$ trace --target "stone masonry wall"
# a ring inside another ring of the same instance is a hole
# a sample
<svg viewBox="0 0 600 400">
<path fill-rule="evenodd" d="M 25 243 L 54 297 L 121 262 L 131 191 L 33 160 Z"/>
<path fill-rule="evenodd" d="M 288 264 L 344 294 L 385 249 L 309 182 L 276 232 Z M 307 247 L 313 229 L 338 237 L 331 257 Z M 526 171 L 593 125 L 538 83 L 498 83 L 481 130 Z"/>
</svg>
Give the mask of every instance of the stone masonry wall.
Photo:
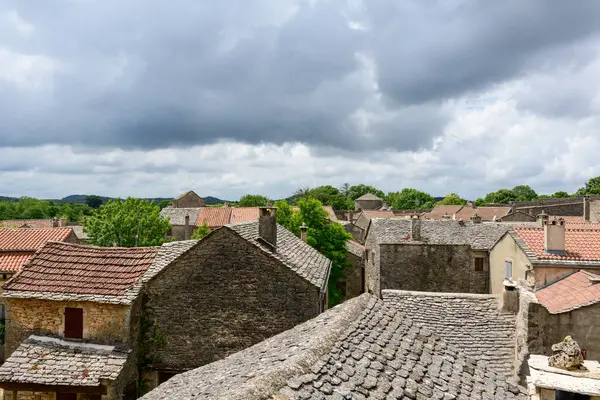
<svg viewBox="0 0 600 400">
<path fill-rule="evenodd" d="M 354 297 L 358 296 L 362 294 L 363 274 L 363 268 L 362 263 L 360 258 L 353 254 L 348 252 L 346 257 L 351 265 L 348 269 L 344 271 L 345 275 L 345 286 L 344 301 Z"/>
<path fill-rule="evenodd" d="M 164 336 L 165 343 L 154 348 L 159 368 L 178 370 L 194 368 L 223 358 L 314 317 L 319 314 L 319 289 L 229 229 L 221 228 L 206 238 L 163 271 L 148 284 L 147 291 L 147 301 L 144 305 L 146 318 L 155 322 L 156 326 Z"/>
<path fill-rule="evenodd" d="M 56 337 L 62 337 L 64 333 L 64 307 L 70 307 L 84 308 L 84 339 L 98 343 L 127 343 L 129 336 L 129 307 L 125 306 L 87 302 L 63 302 L 32 299 L 5 299 L 7 306 L 5 342 L 5 353 L 7 358 L 15 350 L 22 341 L 32 334 L 46 335 Z"/>
<path fill-rule="evenodd" d="M 174 208 L 187 208 L 204 207 L 204 200 L 200 197 L 193 193 L 189 193 L 179 199 L 173 200 L 170 205 Z"/>
<path fill-rule="evenodd" d="M 381 290 L 388 289 L 440 292 L 488 293 L 489 272 L 488 257 L 484 258 L 484 271 L 475 271 L 474 264 L 474 254 L 469 245 L 439 245 L 417 244 L 386 244 L 380 246 L 380 258 Z"/>
</svg>

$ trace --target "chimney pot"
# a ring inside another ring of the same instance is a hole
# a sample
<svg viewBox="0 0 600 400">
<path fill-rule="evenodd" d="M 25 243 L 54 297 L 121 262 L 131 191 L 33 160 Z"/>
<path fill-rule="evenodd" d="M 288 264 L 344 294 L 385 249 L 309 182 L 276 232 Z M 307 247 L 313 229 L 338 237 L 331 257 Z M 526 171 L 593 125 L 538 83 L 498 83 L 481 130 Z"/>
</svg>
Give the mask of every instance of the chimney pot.
<svg viewBox="0 0 600 400">
<path fill-rule="evenodd" d="M 537 216 L 537 220 L 538 224 L 540 227 L 544 227 L 546 222 L 548 222 L 549 218 L 549 217 L 545 212 L 543 209 L 542 212 Z"/>
<path fill-rule="evenodd" d="M 301 227 L 300 228 L 300 232 L 301 230 L 300 236 L 302 240 L 302 241 L 307 242 L 307 234 L 308 226 L 303 222 Z"/>
<path fill-rule="evenodd" d="M 265 242 L 272 246 L 273 250 L 276 248 L 277 242 L 277 232 L 276 213 L 277 209 L 274 207 L 259 207 L 259 237 Z"/>
<path fill-rule="evenodd" d="M 482 222 L 482 218 L 475 212 L 470 218 L 471 223 L 476 224 L 480 224 Z"/>
</svg>

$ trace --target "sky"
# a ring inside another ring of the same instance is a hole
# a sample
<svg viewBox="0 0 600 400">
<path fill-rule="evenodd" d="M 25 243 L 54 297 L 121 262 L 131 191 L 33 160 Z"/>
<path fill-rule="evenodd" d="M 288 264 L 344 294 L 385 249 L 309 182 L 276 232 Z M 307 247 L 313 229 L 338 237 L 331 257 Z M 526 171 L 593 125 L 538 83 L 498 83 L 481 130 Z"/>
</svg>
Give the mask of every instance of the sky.
<svg viewBox="0 0 600 400">
<path fill-rule="evenodd" d="M 472 199 L 501 188 L 527 183 L 540 193 L 573 192 L 589 178 L 600 174 L 600 2 L 591 0 L 573 2 L 453 0 L 220 0 L 49 0 L 34 2 L 0 0 L 0 195 L 59 198 L 72 194 L 99 194 L 108 196 L 173 197 L 187 190 L 233 200 L 247 193 L 260 193 L 275 198 L 286 197 L 298 189 L 320 185 L 371 184 L 387 192 L 413 187 L 440 197 L 452 191 Z"/>
</svg>

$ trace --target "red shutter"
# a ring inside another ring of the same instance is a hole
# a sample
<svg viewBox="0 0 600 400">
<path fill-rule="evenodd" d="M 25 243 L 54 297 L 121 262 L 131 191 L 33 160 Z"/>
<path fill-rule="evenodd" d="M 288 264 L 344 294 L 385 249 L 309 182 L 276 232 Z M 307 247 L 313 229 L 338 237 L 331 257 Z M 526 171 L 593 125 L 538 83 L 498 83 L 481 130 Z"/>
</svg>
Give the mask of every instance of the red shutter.
<svg viewBox="0 0 600 400">
<path fill-rule="evenodd" d="M 65 338 L 82 339 L 83 337 L 83 309 L 79 308 L 72 308 L 66 307 L 64 312 L 65 320 L 65 327 L 64 336 Z"/>
</svg>

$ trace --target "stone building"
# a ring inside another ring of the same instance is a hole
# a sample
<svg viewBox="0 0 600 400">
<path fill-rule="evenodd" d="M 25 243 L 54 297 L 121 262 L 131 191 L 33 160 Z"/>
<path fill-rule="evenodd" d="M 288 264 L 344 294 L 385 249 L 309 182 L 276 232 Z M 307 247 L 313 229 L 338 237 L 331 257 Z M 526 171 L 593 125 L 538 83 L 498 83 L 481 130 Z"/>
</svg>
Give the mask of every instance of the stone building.
<svg viewBox="0 0 600 400">
<path fill-rule="evenodd" d="M 503 289 L 503 281 L 507 279 L 515 281 L 522 279 L 529 281 L 536 288 L 543 287 L 567 275 L 580 269 L 592 271 L 600 271 L 600 225 L 593 223 L 568 223 L 562 218 L 550 217 L 542 213 L 539 218 L 538 226 L 517 226 L 503 237 L 493 248 L 490 253 L 491 271 L 490 276 L 492 293 L 499 294 Z"/>
<path fill-rule="evenodd" d="M 193 191 L 190 190 L 182 194 L 173 200 L 171 202 L 170 207 L 175 208 L 197 208 L 205 206 L 204 200 L 198 195 Z"/>
<path fill-rule="evenodd" d="M 391 289 L 440 292 L 489 293 L 490 268 L 489 251 L 500 238 L 509 230 L 510 226 L 491 223 L 480 223 L 475 218 L 473 222 L 422 220 L 373 219 L 368 232 L 365 247 L 365 263 L 366 291 L 377 295 L 384 289 Z"/>
<path fill-rule="evenodd" d="M 197 208 L 180 208 L 164 207 L 160 213 L 161 217 L 168 218 L 171 225 L 171 230 L 167 233 L 167 237 L 174 238 L 177 240 L 189 240 L 196 228 L 196 221 L 198 220 L 198 216 L 201 209 Z"/>
<path fill-rule="evenodd" d="M 363 263 L 363 256 L 365 248 L 364 246 L 357 242 L 352 240 L 347 240 L 347 247 L 348 249 L 346 257 L 351 266 L 346 269 L 344 273 L 344 277 L 340 282 L 343 296 L 345 300 L 358 296 L 365 292 L 365 273 Z"/>
<path fill-rule="evenodd" d="M 379 210 L 383 208 L 385 204 L 382 199 L 370 193 L 368 193 L 360 197 L 355 200 L 355 210 Z"/>
<path fill-rule="evenodd" d="M 299 399 L 403 399 L 525 399 L 524 389 L 487 366 L 484 360 L 470 358 L 431 329 L 411 320 L 412 313 L 389 304 L 375 296 L 363 294 L 332 309 L 313 319 L 225 359 L 174 377 L 143 397 L 144 400 L 233 399 L 255 400 L 264 399 L 294 400 Z"/>
<path fill-rule="evenodd" d="M 455 220 L 470 221 L 471 218 L 475 216 L 486 222 L 499 221 L 510 213 L 513 207 L 505 205 L 504 206 L 482 207 L 476 207 L 472 205 L 437 205 L 429 212 L 423 214 L 422 219 L 441 220 Z"/>
<path fill-rule="evenodd" d="M 346 228 L 352 235 L 355 240 L 360 243 L 364 243 L 370 225 L 373 218 L 394 218 L 395 216 L 394 212 L 389 210 L 366 210 L 360 212 L 356 217 L 356 219 Z"/>
</svg>

